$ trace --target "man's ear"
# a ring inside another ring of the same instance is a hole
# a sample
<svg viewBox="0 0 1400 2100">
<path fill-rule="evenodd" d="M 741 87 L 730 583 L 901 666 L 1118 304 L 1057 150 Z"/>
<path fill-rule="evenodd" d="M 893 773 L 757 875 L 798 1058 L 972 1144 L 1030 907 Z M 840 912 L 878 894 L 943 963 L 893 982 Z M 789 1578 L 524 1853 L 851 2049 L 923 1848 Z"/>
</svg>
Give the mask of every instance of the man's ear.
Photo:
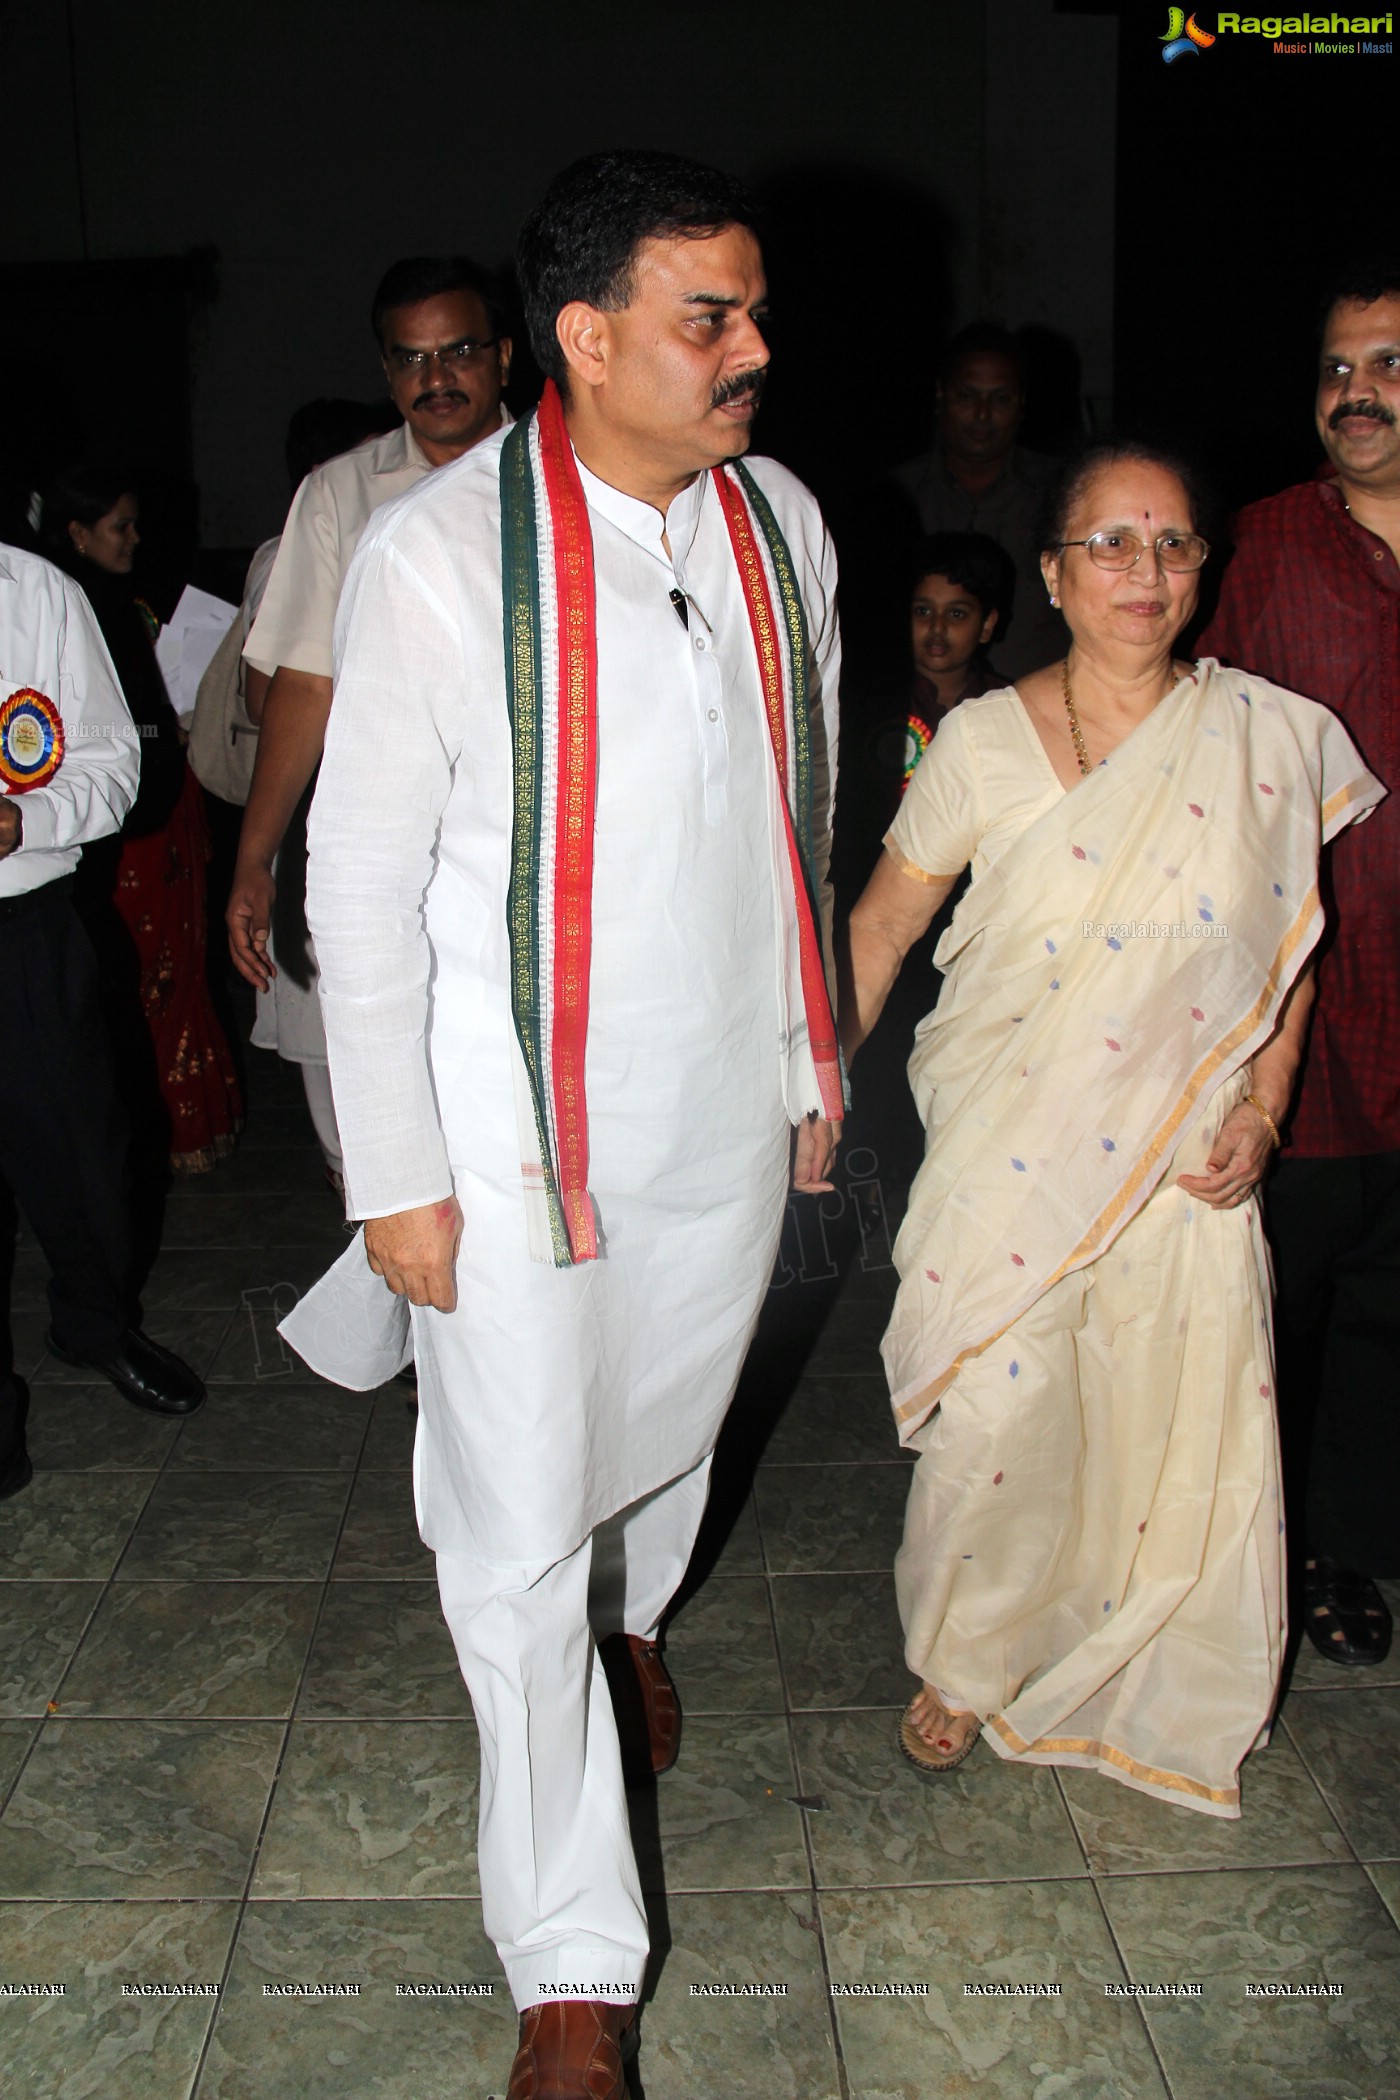
<svg viewBox="0 0 1400 2100">
<path fill-rule="evenodd" d="M 984 647 L 989 643 L 999 623 L 1000 616 L 997 609 L 992 609 L 985 616 L 979 637 L 979 646 Z"/>
<path fill-rule="evenodd" d="M 569 369 L 570 377 L 587 386 L 598 387 L 607 378 L 610 344 L 606 315 L 581 301 L 574 301 L 564 306 L 557 315 L 555 325 L 556 338 Z"/>
</svg>

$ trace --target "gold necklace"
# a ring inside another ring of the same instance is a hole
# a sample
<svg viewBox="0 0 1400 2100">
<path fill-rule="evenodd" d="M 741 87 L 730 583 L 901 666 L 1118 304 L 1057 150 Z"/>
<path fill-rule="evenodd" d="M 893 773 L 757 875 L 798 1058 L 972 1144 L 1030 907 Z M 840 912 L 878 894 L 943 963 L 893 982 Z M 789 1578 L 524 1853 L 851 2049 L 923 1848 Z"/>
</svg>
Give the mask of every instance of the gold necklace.
<svg viewBox="0 0 1400 2100">
<path fill-rule="evenodd" d="M 1071 736 L 1081 776 L 1088 776 L 1093 769 L 1089 760 L 1079 721 L 1072 696 L 1067 656 L 1062 665 L 1062 691 L 1068 718 Z M 1166 699 L 1178 682 L 1174 661 L 1169 667 L 1170 685 L 1161 697 Z"/>
<path fill-rule="evenodd" d="M 1071 690 L 1067 656 L 1062 665 L 1062 690 L 1069 723 L 1070 732 L 1081 776 L 1087 776 L 1092 770 L 1073 700 Z"/>
</svg>

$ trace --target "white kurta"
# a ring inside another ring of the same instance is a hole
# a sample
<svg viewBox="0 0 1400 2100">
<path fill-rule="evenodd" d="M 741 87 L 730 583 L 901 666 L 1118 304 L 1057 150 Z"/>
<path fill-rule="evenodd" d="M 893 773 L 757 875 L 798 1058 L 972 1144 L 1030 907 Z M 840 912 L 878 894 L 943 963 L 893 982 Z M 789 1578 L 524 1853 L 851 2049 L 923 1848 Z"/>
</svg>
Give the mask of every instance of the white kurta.
<svg viewBox="0 0 1400 2100">
<path fill-rule="evenodd" d="M 336 694 L 310 827 L 309 918 L 316 942 L 350 1216 L 375 1217 L 457 1193 L 465 1217 L 454 1314 L 414 1313 L 421 1410 L 414 1477 L 422 1536 L 434 1550 L 544 1564 L 570 1551 L 603 1519 L 691 1467 L 713 1446 L 768 1279 L 785 1202 L 788 1124 L 820 1106 L 801 997 L 796 923 L 771 749 L 747 613 L 716 493 L 705 476 L 671 505 L 668 559 L 658 512 L 583 473 L 594 538 L 598 615 L 598 775 L 587 1080 L 591 1174 L 603 1259 L 564 1271 L 528 1258 L 506 918 L 513 780 L 504 680 L 497 438 L 379 513 L 364 537 L 340 605 Z M 832 551 L 813 498 L 778 465 L 753 465 L 788 540 L 810 622 L 820 868 L 829 848 L 838 644 Z M 691 601 L 687 630 L 668 596 L 679 585 Z"/>
</svg>

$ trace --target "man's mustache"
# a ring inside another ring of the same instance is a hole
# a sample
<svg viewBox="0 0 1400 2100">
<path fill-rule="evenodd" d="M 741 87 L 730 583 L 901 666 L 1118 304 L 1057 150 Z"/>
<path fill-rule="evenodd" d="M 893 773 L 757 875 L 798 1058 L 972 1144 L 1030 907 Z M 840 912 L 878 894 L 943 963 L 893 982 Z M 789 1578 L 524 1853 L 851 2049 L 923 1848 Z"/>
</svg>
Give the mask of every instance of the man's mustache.
<svg viewBox="0 0 1400 2100">
<path fill-rule="evenodd" d="M 759 370 L 734 375 L 718 383 L 712 394 L 712 408 L 717 409 L 744 400 L 752 400 L 756 407 L 761 401 L 767 378 L 766 371 Z"/>
<path fill-rule="evenodd" d="M 417 397 L 413 404 L 415 410 L 440 401 L 469 406 L 468 398 L 458 389 L 434 389 L 425 391 Z"/>
<path fill-rule="evenodd" d="M 1379 403 L 1349 402 L 1344 401 L 1331 413 L 1328 423 L 1329 430 L 1336 430 L 1344 420 L 1359 417 L 1375 420 L 1389 426 L 1394 426 L 1396 419 L 1391 411 Z"/>
</svg>

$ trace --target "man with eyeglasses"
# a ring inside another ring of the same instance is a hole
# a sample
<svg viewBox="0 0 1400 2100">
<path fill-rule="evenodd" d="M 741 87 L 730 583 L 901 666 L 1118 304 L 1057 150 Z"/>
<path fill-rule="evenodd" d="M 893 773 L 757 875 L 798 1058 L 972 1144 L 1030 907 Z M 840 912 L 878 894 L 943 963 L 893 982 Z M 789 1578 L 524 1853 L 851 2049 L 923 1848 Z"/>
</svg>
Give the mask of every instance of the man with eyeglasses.
<svg viewBox="0 0 1400 2100">
<path fill-rule="evenodd" d="M 1317 1004 L 1287 1145 L 1266 1194 L 1266 1217 L 1275 1258 L 1285 1472 L 1290 1440 L 1298 1446 L 1303 1549 L 1303 1627 L 1319 1653 L 1338 1666 L 1378 1666 L 1389 1651 L 1393 1619 L 1374 1578 L 1400 1577 L 1400 944 L 1400 462 L 1400 257 L 1355 265 L 1333 289 L 1323 327 L 1314 419 L 1327 459 L 1315 478 L 1253 504 L 1236 520 L 1237 549 L 1201 649 L 1322 701 L 1342 717 L 1372 770 L 1392 791 L 1368 823 L 1349 828 L 1334 844 L 1324 873 L 1330 924 L 1317 967 Z"/>
<path fill-rule="evenodd" d="M 266 591 L 243 654 L 250 667 L 248 712 L 260 725 L 258 751 L 226 916 L 234 965 L 261 994 L 253 1043 L 278 1050 L 302 1066 L 313 1115 L 328 1162 L 340 1156 L 310 944 L 296 961 L 302 930 L 279 918 L 287 945 L 279 977 L 273 922 L 276 858 L 297 816 L 321 756 L 332 695 L 332 635 L 341 585 L 370 514 L 510 421 L 500 396 L 508 377 L 512 345 L 504 329 L 504 311 L 487 273 L 463 257 L 402 259 L 388 269 L 373 298 L 371 320 L 392 402 L 404 420 L 388 434 L 325 463 L 304 480 L 292 504 Z"/>
</svg>

